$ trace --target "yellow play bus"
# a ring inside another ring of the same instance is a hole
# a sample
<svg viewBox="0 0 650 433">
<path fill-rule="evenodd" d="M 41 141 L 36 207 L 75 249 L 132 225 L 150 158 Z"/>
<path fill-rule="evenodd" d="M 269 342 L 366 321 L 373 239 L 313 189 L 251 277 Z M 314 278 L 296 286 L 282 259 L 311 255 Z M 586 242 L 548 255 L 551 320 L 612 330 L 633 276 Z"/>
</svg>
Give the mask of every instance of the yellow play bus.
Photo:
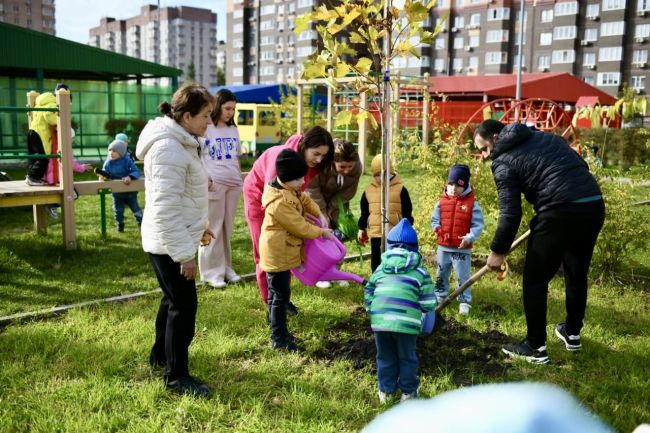
<svg viewBox="0 0 650 433">
<path fill-rule="evenodd" d="M 237 103 L 236 107 L 235 118 L 239 134 L 243 154 L 256 155 L 271 147 L 280 143 L 281 139 L 279 119 L 281 115 L 280 107 L 269 104 L 245 103 Z"/>
</svg>

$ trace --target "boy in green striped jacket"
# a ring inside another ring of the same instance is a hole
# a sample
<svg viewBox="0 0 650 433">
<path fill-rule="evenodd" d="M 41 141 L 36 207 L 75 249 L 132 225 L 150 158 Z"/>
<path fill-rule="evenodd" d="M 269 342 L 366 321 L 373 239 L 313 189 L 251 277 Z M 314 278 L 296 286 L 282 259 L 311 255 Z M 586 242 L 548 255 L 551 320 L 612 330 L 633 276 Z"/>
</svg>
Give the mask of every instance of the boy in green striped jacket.
<svg viewBox="0 0 650 433">
<path fill-rule="evenodd" d="M 434 310 L 436 303 L 432 281 L 419 252 L 417 234 L 407 219 L 403 218 L 387 235 L 387 250 L 382 256 L 381 264 L 372 275 L 364 290 L 364 305 L 371 318 L 371 326 L 374 333 L 377 351 L 377 373 L 379 385 L 379 401 L 384 404 L 399 388 L 401 392 L 401 402 L 418 396 L 419 378 L 417 374 L 418 362 L 416 351 L 416 340 L 421 331 L 422 321 L 422 313 Z"/>
</svg>

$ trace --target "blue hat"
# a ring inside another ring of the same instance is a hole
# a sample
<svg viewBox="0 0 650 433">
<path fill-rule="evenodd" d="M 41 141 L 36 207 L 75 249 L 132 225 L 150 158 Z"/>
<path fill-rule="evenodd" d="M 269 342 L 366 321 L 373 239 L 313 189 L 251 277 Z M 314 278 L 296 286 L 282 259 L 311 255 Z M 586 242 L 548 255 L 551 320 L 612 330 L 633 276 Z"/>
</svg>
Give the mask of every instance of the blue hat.
<svg viewBox="0 0 650 433">
<path fill-rule="evenodd" d="M 388 243 L 395 244 L 405 244 L 411 246 L 418 246 L 418 239 L 417 234 L 410 222 L 405 218 L 404 218 L 389 231 L 387 238 Z"/>
<path fill-rule="evenodd" d="M 457 185 L 465 188 L 469 185 L 470 173 L 470 169 L 468 165 L 462 164 L 454 164 L 451 168 L 449 172 L 448 179 L 448 183 Z"/>
<path fill-rule="evenodd" d="M 126 143 L 128 141 L 128 137 L 126 134 L 122 133 L 117 133 L 115 137 L 115 140 L 121 141 Z"/>
</svg>

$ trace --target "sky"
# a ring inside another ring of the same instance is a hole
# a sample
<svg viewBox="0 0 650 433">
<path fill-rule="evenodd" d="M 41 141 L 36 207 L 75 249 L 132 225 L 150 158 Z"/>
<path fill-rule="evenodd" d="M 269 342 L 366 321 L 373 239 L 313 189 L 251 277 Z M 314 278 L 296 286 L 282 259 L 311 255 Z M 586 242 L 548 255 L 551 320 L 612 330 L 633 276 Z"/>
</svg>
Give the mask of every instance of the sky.
<svg viewBox="0 0 650 433">
<path fill-rule="evenodd" d="M 109 0 L 105 1 L 73 0 L 55 0 L 56 14 L 56 36 L 82 43 L 88 43 L 90 28 L 98 26 L 102 17 L 112 17 L 118 19 L 126 19 L 139 14 L 142 6 L 148 4 L 157 5 L 157 0 L 148 1 L 138 0 Z M 226 32 L 226 13 L 225 0 L 160 0 L 160 7 L 189 6 L 205 8 L 217 13 L 217 40 L 225 40 Z"/>
</svg>

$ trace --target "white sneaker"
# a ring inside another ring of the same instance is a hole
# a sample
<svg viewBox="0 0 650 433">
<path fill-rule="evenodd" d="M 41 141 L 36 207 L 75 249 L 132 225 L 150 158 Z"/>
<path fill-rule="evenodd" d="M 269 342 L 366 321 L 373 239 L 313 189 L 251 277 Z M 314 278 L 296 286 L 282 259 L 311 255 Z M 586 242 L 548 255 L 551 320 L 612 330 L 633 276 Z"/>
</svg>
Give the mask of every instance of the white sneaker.
<svg viewBox="0 0 650 433">
<path fill-rule="evenodd" d="M 417 398 L 418 397 L 418 393 L 416 390 L 414 393 L 406 394 L 402 394 L 401 397 L 400 402 L 403 402 L 408 400 Z"/>
<path fill-rule="evenodd" d="M 385 393 L 380 390 L 378 392 L 379 403 L 384 404 L 388 403 L 392 395 L 390 394 Z"/>
<path fill-rule="evenodd" d="M 228 283 L 229 284 L 234 284 L 238 283 L 242 281 L 242 279 L 239 275 L 235 274 L 233 276 L 229 277 L 227 277 Z"/>
<path fill-rule="evenodd" d="M 459 313 L 462 315 L 468 315 L 470 311 L 471 305 L 467 303 L 460 303 L 459 308 Z"/>
<path fill-rule="evenodd" d="M 322 289 L 326 289 L 331 287 L 331 283 L 328 281 L 319 281 L 314 285 L 317 287 Z"/>
<path fill-rule="evenodd" d="M 225 288 L 227 285 L 228 284 L 224 281 L 206 281 L 207 284 L 214 288 L 221 289 Z"/>
<path fill-rule="evenodd" d="M 337 281 L 337 284 L 342 287 L 347 287 L 349 286 L 349 282 L 345 280 L 340 280 L 342 281 Z"/>
</svg>

